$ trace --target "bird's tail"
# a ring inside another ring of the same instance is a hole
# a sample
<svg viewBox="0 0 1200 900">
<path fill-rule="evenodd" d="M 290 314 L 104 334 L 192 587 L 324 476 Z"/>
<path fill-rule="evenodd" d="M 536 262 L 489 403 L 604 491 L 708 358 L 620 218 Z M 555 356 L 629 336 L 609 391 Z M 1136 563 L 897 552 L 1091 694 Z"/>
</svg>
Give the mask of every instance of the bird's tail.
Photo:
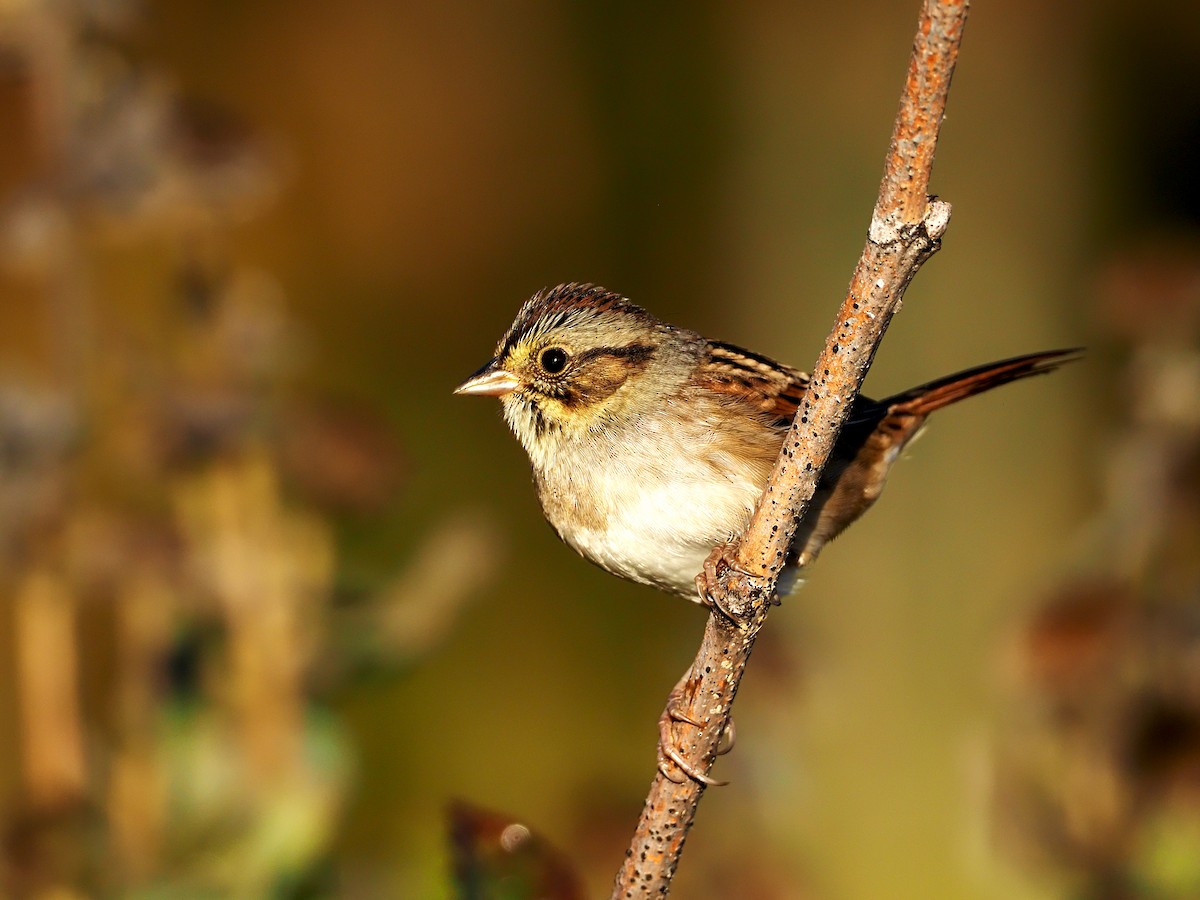
<svg viewBox="0 0 1200 900">
<path fill-rule="evenodd" d="M 887 408 L 889 412 L 924 417 L 939 409 L 964 399 L 1020 379 L 1048 373 L 1081 357 L 1083 348 L 1071 348 L 1034 353 L 978 366 L 929 382 L 880 401 L 878 405 Z"/>
</svg>

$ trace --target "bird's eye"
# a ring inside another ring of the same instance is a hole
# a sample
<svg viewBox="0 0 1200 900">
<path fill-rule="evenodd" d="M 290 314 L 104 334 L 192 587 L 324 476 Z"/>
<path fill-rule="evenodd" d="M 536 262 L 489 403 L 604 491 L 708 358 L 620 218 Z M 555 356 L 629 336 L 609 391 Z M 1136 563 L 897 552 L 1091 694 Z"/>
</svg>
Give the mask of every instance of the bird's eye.
<svg viewBox="0 0 1200 900">
<path fill-rule="evenodd" d="M 550 374 L 556 374 L 560 373 L 565 369 L 568 359 L 568 355 L 566 351 L 557 347 L 552 347 L 543 351 L 540 356 L 540 364 L 544 371 Z"/>
</svg>

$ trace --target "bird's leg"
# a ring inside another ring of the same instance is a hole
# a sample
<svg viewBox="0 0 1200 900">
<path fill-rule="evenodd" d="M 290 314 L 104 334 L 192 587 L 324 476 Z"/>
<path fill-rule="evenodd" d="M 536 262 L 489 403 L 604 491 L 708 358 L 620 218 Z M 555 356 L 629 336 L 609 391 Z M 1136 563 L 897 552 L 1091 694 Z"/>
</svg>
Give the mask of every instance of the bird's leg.
<svg viewBox="0 0 1200 900">
<path fill-rule="evenodd" d="M 658 767 L 663 776 L 675 783 L 682 784 L 686 779 L 682 775 L 708 786 L 721 786 L 728 783 L 714 779 L 702 772 L 694 765 L 686 760 L 679 751 L 674 731 L 676 723 L 682 723 L 700 729 L 705 725 L 684 712 L 685 695 L 693 672 L 690 667 L 671 692 L 659 722 Z M 718 754 L 728 753 L 732 748 L 735 735 L 731 718 L 727 731 L 730 741 L 722 748 L 718 749 Z"/>
</svg>

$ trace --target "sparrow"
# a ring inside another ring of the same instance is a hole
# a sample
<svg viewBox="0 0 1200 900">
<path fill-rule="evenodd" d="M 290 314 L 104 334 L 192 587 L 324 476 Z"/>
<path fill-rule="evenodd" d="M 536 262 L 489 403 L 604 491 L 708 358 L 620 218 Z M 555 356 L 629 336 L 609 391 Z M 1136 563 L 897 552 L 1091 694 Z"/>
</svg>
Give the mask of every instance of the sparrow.
<svg viewBox="0 0 1200 900">
<path fill-rule="evenodd" d="M 701 574 L 714 548 L 732 541 L 745 531 L 809 383 L 808 375 L 760 354 L 663 322 L 622 296 L 595 285 L 572 283 L 537 292 L 523 305 L 489 361 L 455 389 L 456 394 L 500 397 L 506 422 L 529 455 L 538 498 L 545 517 L 562 540 L 588 560 L 617 576 L 709 604 Z M 824 546 L 864 513 L 879 497 L 893 464 L 935 410 L 1007 383 L 1051 371 L 1078 356 L 1077 348 L 1029 354 L 968 369 L 880 400 L 858 396 L 794 540 L 776 592 L 787 595 Z"/>
</svg>

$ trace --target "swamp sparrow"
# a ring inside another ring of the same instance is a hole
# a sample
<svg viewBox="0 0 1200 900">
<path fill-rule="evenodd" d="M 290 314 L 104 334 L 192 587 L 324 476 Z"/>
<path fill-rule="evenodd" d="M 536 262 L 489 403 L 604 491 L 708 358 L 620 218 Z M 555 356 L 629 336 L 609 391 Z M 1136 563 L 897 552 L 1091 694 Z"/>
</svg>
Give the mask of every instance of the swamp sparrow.
<svg viewBox="0 0 1200 900">
<path fill-rule="evenodd" d="M 544 514 L 560 537 L 584 557 L 615 575 L 705 602 L 700 574 L 713 548 L 739 536 L 749 522 L 807 386 L 808 375 L 763 356 L 660 321 L 629 301 L 596 285 L 568 284 L 535 294 L 522 308 L 497 347 L 495 357 L 456 389 L 455 393 L 500 397 L 507 422 L 530 456 L 535 484 Z M 1075 350 L 1057 350 L 1023 356 L 970 369 L 878 401 L 858 396 L 795 540 L 778 589 L 788 594 L 799 570 L 813 561 L 824 545 L 865 512 L 879 496 L 891 466 L 934 410 L 1000 385 L 1053 370 L 1076 355 Z"/>
</svg>

